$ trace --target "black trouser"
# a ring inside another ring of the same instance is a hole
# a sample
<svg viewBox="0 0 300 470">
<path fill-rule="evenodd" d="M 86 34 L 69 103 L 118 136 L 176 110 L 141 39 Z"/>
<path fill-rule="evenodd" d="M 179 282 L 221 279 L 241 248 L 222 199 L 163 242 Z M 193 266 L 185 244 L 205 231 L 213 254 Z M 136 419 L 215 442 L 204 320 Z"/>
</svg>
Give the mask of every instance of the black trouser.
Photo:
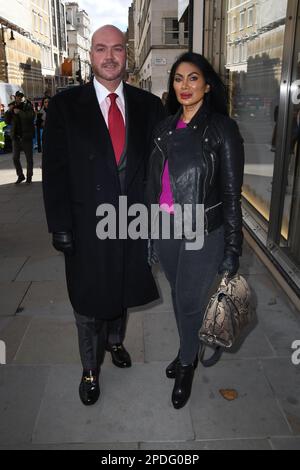
<svg viewBox="0 0 300 470">
<path fill-rule="evenodd" d="M 99 370 L 103 360 L 106 347 L 114 344 L 123 343 L 125 335 L 127 320 L 127 310 L 124 308 L 123 316 L 112 321 L 97 320 L 94 318 L 81 315 L 74 312 L 78 332 L 79 348 L 82 365 L 84 369 Z"/>
<path fill-rule="evenodd" d="M 222 260 L 224 252 L 224 231 L 222 226 L 205 236 L 204 246 L 201 250 L 189 251 L 185 250 L 185 244 L 186 240 L 178 240 L 174 239 L 166 240 L 155 240 L 154 245 L 162 267 L 171 286 L 173 306 L 175 314 L 180 341 L 180 360 L 183 365 L 191 364 L 194 360 L 199 350 L 199 343 L 198 332 L 201 326 L 206 306 L 208 302 L 209 298 L 217 284 L 217 275 L 218 267 Z"/>
<path fill-rule="evenodd" d="M 20 138 L 12 139 L 13 155 L 13 160 L 16 170 L 17 176 L 19 177 L 23 175 L 23 171 L 22 166 L 20 160 L 20 155 L 22 149 L 25 153 L 27 164 L 27 178 L 31 178 L 33 174 L 33 143 L 32 139 L 28 140 L 24 140 Z"/>
</svg>

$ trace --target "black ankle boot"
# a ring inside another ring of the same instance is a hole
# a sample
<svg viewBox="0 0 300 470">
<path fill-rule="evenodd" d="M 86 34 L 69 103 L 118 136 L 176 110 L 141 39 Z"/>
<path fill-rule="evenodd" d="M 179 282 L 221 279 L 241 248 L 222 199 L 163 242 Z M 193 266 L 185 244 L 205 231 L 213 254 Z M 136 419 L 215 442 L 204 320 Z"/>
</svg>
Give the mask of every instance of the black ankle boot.
<svg viewBox="0 0 300 470">
<path fill-rule="evenodd" d="M 87 406 L 92 405 L 98 400 L 100 394 L 99 379 L 99 375 L 98 371 L 90 370 L 84 370 L 79 388 L 79 392 L 80 398 L 83 404 Z"/>
<path fill-rule="evenodd" d="M 184 366 L 179 362 L 176 367 L 176 373 L 175 382 L 172 394 L 172 402 L 175 409 L 179 409 L 183 407 L 187 402 L 190 396 L 191 392 L 194 374 L 194 364 Z"/>
<path fill-rule="evenodd" d="M 179 357 L 180 351 L 179 351 L 175 359 L 167 366 L 166 371 L 166 376 L 171 379 L 175 378 L 176 374 L 176 367 L 179 362 Z"/>
<path fill-rule="evenodd" d="M 175 359 L 167 366 L 166 370 L 166 374 L 167 378 L 174 379 L 176 376 L 176 368 L 177 364 L 181 361 L 179 359 L 180 351 L 179 351 Z M 196 369 L 198 364 L 198 353 L 193 364 L 194 365 L 194 369 Z"/>
</svg>

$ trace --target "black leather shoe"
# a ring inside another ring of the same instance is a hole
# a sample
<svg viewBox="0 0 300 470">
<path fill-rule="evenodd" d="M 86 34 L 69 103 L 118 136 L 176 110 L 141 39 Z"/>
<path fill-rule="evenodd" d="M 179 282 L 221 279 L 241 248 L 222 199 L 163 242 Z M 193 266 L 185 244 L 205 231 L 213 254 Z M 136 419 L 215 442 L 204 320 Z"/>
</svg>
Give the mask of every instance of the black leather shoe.
<svg viewBox="0 0 300 470">
<path fill-rule="evenodd" d="M 90 370 L 84 370 L 79 388 L 79 395 L 81 400 L 83 404 L 87 406 L 92 405 L 97 402 L 100 395 L 99 379 L 99 375 L 96 371 Z"/>
<path fill-rule="evenodd" d="M 179 351 L 175 359 L 167 366 L 166 370 L 166 374 L 167 378 L 172 379 L 174 379 L 176 376 L 176 367 L 180 362 L 179 357 L 180 351 Z M 196 369 L 198 364 L 198 353 L 193 363 L 194 365 L 194 369 Z"/>
<path fill-rule="evenodd" d="M 16 185 L 21 183 L 21 182 L 25 180 L 25 176 L 23 175 L 21 175 L 21 177 L 20 175 L 15 183 Z"/>
<path fill-rule="evenodd" d="M 112 361 L 115 366 L 122 368 L 126 368 L 131 367 L 132 363 L 131 364 L 131 359 L 129 354 L 124 347 L 123 344 L 117 344 L 113 345 L 107 345 L 106 350 L 110 352 L 112 357 Z"/>
<path fill-rule="evenodd" d="M 189 398 L 191 393 L 192 385 L 194 374 L 194 365 L 192 364 L 184 366 L 179 363 L 176 367 L 176 375 L 175 382 L 172 394 L 172 402 L 175 409 L 179 409 L 183 407 L 187 402 Z"/>
<path fill-rule="evenodd" d="M 32 183 L 32 177 L 27 177 L 26 180 L 26 184 L 29 185 Z"/>
</svg>

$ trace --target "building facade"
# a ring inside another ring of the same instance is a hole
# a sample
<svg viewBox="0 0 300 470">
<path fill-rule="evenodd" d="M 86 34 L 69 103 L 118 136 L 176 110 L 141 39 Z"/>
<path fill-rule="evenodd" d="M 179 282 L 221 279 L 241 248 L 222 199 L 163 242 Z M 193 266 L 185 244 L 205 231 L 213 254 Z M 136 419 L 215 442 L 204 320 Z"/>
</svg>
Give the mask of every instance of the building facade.
<svg viewBox="0 0 300 470">
<path fill-rule="evenodd" d="M 80 80 L 82 84 L 86 82 L 90 79 L 91 73 L 89 54 L 91 42 L 90 39 L 91 34 L 90 21 L 88 14 L 83 10 L 79 9 L 78 3 L 74 2 L 67 2 L 66 5 L 67 32 L 68 46 L 68 57 L 72 62 L 72 74 L 74 82 Z"/>
<path fill-rule="evenodd" d="M 54 79 L 51 84 L 52 90 L 55 92 L 58 87 L 63 87 L 68 84 L 68 77 L 63 74 L 62 69 L 62 65 L 67 57 L 67 42 L 66 19 L 66 11 L 65 0 L 49 0 L 50 4 L 50 11 L 51 13 L 50 18 L 51 38 L 52 48 L 52 52 L 54 67 L 55 72 Z"/>
<path fill-rule="evenodd" d="M 180 54 L 187 50 L 188 42 L 188 36 L 187 23 L 178 23 L 178 10 L 177 3 L 172 0 L 136 0 L 132 3 L 134 22 L 135 52 L 135 67 L 137 78 L 137 82 L 140 87 L 149 91 L 161 97 L 164 92 L 167 91 L 169 74 L 173 63 Z"/>
<path fill-rule="evenodd" d="M 237 121 L 244 139 L 245 151 L 245 168 L 243 192 L 243 204 L 245 232 L 274 272 L 278 279 L 283 279 L 292 298 L 299 307 L 300 289 L 300 113 L 300 0 L 294 0 L 203 0 L 191 0 L 184 7 L 182 14 L 192 14 L 194 27 L 192 47 L 206 56 L 223 78 L 228 87 L 229 93 L 230 114 Z M 201 9 L 194 10 L 201 4 Z"/>
<path fill-rule="evenodd" d="M 64 0 L 11 0 L 7 2 L 0 2 L 0 11 L 1 36 L 0 45 L 0 80 L 20 86 L 30 99 L 41 97 L 47 89 L 48 94 L 54 94 L 57 87 L 67 85 L 67 81 L 62 72 L 62 64 L 67 56 L 65 5 Z"/>
</svg>

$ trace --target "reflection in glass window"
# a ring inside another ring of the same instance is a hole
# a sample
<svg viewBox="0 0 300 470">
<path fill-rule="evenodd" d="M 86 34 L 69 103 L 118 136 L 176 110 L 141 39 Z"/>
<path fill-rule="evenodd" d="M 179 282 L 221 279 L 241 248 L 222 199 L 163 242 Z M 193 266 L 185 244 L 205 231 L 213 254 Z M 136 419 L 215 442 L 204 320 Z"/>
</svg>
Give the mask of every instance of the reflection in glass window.
<svg viewBox="0 0 300 470">
<path fill-rule="evenodd" d="M 276 141 L 278 110 L 284 39 L 287 4 L 287 0 L 253 0 L 243 1 L 244 12 L 240 11 L 241 7 L 240 2 L 231 2 L 227 1 L 227 37 L 226 68 L 228 72 L 231 115 L 235 118 L 239 125 L 244 138 L 245 150 L 245 169 L 243 195 L 265 220 L 269 220 Z M 241 30 L 234 27 L 239 16 Z M 234 25 L 231 32 L 229 24 Z"/>
</svg>

